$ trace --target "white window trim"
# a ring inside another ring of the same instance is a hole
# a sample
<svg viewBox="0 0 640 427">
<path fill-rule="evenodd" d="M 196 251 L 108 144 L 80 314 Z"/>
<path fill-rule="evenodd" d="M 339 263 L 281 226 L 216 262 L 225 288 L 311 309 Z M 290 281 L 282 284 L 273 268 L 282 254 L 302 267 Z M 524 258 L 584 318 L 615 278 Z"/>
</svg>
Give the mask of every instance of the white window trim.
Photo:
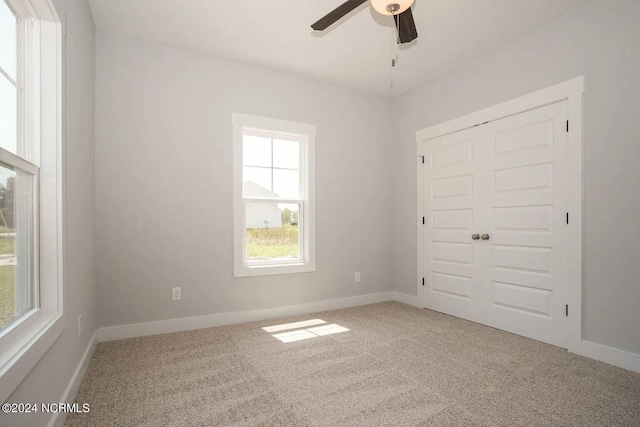
<svg viewBox="0 0 640 427">
<path fill-rule="evenodd" d="M 236 113 L 232 113 L 233 137 L 233 207 L 234 229 L 234 277 L 244 277 L 296 273 L 312 272 L 316 271 L 315 225 L 315 143 L 316 129 L 315 125 L 251 115 Z M 243 128 L 249 128 L 253 130 L 263 130 L 269 132 L 279 132 L 304 136 L 304 144 L 306 163 L 304 179 L 306 183 L 303 211 L 304 218 L 302 222 L 304 235 L 303 260 L 294 262 L 276 262 L 260 265 L 256 264 L 250 265 L 244 262 L 245 244 L 245 214 L 243 205 L 242 188 Z"/>
<path fill-rule="evenodd" d="M 38 303 L 35 308 L 5 330 L 0 337 L 0 401 L 4 402 L 28 374 L 62 333 L 64 329 L 63 300 L 63 218 L 62 111 L 62 35 L 60 21 L 51 0 L 7 0 L 20 18 L 26 19 L 24 39 L 29 43 L 28 54 L 24 62 L 25 92 L 21 95 L 26 102 L 21 109 L 23 119 L 27 119 L 25 136 L 31 143 L 33 160 L 40 168 L 38 195 L 39 234 L 39 249 L 36 261 L 39 265 Z"/>
</svg>

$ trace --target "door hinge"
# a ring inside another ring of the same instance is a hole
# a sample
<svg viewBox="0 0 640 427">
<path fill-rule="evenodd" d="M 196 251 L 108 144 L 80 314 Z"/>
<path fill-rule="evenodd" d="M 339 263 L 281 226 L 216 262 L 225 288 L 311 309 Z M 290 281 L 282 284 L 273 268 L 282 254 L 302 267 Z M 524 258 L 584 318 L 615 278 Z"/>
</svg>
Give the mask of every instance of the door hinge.
<svg viewBox="0 0 640 427">
<path fill-rule="evenodd" d="M 425 223 L 425 218 L 423 215 L 422 222 L 423 226 Z"/>
<path fill-rule="evenodd" d="M 425 280 L 423 276 L 422 281 L 422 286 L 426 285 L 425 284 Z"/>
<path fill-rule="evenodd" d="M 569 132 L 569 122 L 567 119 L 566 124 L 566 132 Z"/>
<path fill-rule="evenodd" d="M 425 162 L 425 158 L 426 157 L 422 156 L 422 164 L 426 163 Z"/>
<path fill-rule="evenodd" d="M 566 224 L 569 224 L 569 214 L 567 211 L 566 216 Z"/>
<path fill-rule="evenodd" d="M 565 307 L 565 314 L 568 318 L 568 303 Z"/>
</svg>

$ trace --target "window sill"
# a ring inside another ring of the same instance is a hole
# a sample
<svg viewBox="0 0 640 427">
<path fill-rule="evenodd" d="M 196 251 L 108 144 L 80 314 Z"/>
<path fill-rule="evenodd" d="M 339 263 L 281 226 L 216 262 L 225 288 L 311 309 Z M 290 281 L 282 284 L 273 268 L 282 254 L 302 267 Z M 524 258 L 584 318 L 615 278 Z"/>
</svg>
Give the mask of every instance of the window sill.
<svg viewBox="0 0 640 427">
<path fill-rule="evenodd" d="M 269 265 L 247 265 L 237 266 L 234 270 L 234 277 L 248 277 L 259 276 L 274 275 L 291 274 L 312 272 L 316 272 L 315 264 L 309 263 L 304 263 Z"/>
<path fill-rule="evenodd" d="M 5 402 L 6 400 L 40 360 L 58 338 L 64 330 L 64 316 L 60 314 L 55 316 L 44 316 L 31 326 L 28 331 L 23 332 L 24 339 L 18 340 L 7 347 L 2 349 L 3 356 L 8 354 L 13 356 L 2 364 L 0 372 L 1 383 L 0 388 L 0 402 Z"/>
</svg>

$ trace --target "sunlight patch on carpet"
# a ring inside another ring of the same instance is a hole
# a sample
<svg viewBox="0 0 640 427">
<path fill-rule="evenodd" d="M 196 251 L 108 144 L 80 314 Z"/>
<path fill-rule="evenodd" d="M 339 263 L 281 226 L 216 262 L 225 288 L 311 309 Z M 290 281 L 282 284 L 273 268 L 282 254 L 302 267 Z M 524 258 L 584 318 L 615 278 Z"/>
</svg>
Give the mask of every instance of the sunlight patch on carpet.
<svg viewBox="0 0 640 427">
<path fill-rule="evenodd" d="M 274 332 L 278 332 L 292 329 L 296 329 L 323 324 L 327 322 L 321 319 L 312 319 L 310 320 L 297 322 L 278 325 L 271 326 L 267 327 L 263 327 L 262 329 L 270 333 Z"/>
<path fill-rule="evenodd" d="M 301 329 L 273 334 L 271 335 L 284 343 L 289 343 L 323 336 L 350 331 L 349 329 L 336 324 L 329 324 L 327 325 L 317 326 L 305 329 Z M 304 322 L 296 322 L 299 324 L 306 323 Z M 319 320 L 318 318 L 313 320 Z M 266 330 L 268 328 L 262 328 Z M 327 322 L 321 321 L 325 323 Z"/>
<path fill-rule="evenodd" d="M 350 330 L 337 324 L 331 324 L 307 329 L 309 331 L 319 336 L 329 335 L 348 331 Z"/>
</svg>

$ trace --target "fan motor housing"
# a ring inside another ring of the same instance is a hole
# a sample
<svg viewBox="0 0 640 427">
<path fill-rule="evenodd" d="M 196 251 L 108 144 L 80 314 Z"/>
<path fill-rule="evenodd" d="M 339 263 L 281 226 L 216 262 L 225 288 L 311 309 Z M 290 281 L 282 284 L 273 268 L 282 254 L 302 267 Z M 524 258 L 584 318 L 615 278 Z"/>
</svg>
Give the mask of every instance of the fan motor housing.
<svg viewBox="0 0 640 427">
<path fill-rule="evenodd" d="M 413 4 L 414 0 L 370 0 L 373 8 L 379 13 L 383 15 L 397 15 L 405 11 Z"/>
</svg>

